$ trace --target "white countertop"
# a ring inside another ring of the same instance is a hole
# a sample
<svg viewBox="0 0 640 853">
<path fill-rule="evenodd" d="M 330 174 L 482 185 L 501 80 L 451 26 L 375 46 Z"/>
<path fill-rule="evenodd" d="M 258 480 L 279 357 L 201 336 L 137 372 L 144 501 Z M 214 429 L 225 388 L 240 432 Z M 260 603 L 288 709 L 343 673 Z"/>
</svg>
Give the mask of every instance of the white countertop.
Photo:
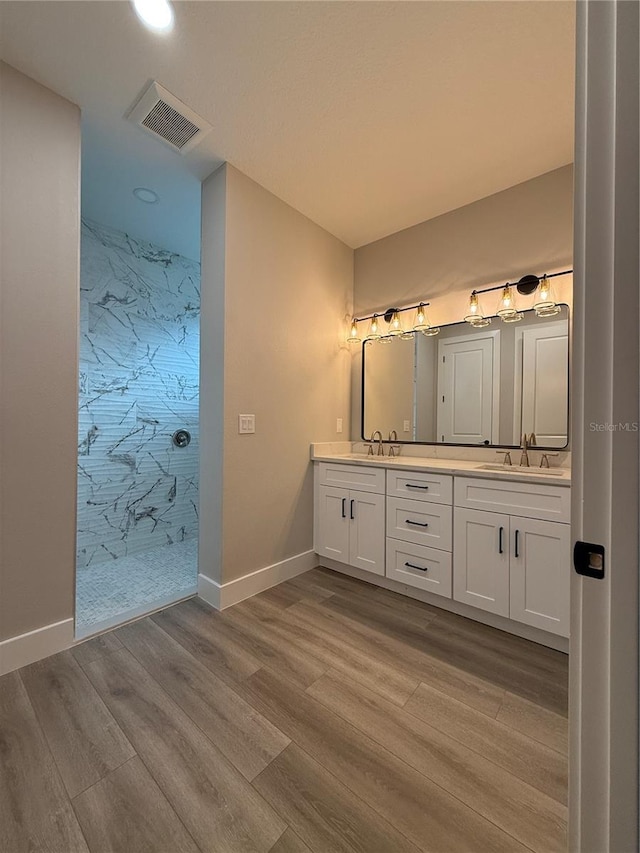
<svg viewBox="0 0 640 853">
<path fill-rule="evenodd" d="M 311 458 L 315 462 L 328 462 L 372 466 L 403 470 L 420 470 L 433 473 L 441 473 L 462 476 L 471 476 L 480 478 L 532 483 L 567 487 L 571 485 L 571 470 L 566 468 L 553 468 L 554 473 L 548 473 L 548 469 L 542 469 L 538 467 L 522 468 L 516 465 L 489 469 L 485 467 L 487 463 L 465 460 L 431 458 L 410 456 L 403 457 L 373 456 L 360 453 L 334 453 L 318 451 L 312 448 Z"/>
</svg>

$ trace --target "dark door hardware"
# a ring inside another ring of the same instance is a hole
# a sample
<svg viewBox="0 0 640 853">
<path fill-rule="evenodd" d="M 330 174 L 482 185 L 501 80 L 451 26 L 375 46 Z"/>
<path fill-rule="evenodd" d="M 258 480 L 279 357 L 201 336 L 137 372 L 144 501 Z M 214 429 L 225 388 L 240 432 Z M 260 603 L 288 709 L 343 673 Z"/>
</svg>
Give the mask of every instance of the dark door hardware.
<svg viewBox="0 0 640 853">
<path fill-rule="evenodd" d="M 428 523 L 424 523 L 416 521 L 409 519 L 405 519 L 405 523 L 408 524 L 417 526 L 426 527 L 425 528 L 429 526 Z"/>
<path fill-rule="evenodd" d="M 424 572 L 428 571 L 428 567 L 424 567 L 418 566 L 409 562 L 405 562 L 405 566 L 409 567 L 413 569 L 419 570 Z"/>
<path fill-rule="evenodd" d="M 589 543 L 581 541 L 576 541 L 574 548 L 574 553 L 573 557 L 575 570 L 578 574 L 596 579 L 604 579 L 605 573 L 605 547 L 599 544 Z"/>
</svg>

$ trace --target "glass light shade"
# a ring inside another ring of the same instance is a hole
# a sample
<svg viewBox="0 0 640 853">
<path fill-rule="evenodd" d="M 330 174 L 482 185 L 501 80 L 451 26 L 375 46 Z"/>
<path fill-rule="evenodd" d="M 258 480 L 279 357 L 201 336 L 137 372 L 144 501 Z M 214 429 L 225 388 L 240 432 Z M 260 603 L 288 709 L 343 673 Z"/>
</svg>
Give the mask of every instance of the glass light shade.
<svg viewBox="0 0 640 853">
<path fill-rule="evenodd" d="M 414 337 L 414 332 L 413 330 L 410 330 L 403 332 L 399 339 L 406 340 L 412 340 Z"/>
<path fill-rule="evenodd" d="M 390 322 L 390 327 L 387 335 L 394 336 L 400 336 L 404 333 L 397 310 L 392 315 Z"/>
<path fill-rule="evenodd" d="M 517 309 L 515 307 L 513 293 L 509 284 L 507 284 L 503 289 L 496 313 L 504 322 L 515 322 L 520 319 L 523 317 L 517 317 L 518 313 Z"/>
<path fill-rule="evenodd" d="M 369 331 L 367 335 L 367 340 L 379 340 L 381 336 L 380 335 L 378 319 L 378 315 L 374 315 L 371 320 Z"/>
<path fill-rule="evenodd" d="M 423 331 L 424 329 L 429 327 L 429 323 L 427 319 L 424 303 L 420 303 L 417 309 L 416 314 L 415 322 L 413 327 L 414 331 Z"/>
<path fill-rule="evenodd" d="M 472 327 L 483 327 L 489 325 L 492 320 L 485 318 L 479 304 L 478 295 L 475 291 L 471 293 L 469 304 L 468 313 L 464 318 L 465 322 L 469 323 Z"/>
<path fill-rule="evenodd" d="M 355 344 L 362 342 L 358 334 L 357 319 L 353 318 L 351 322 L 350 327 L 350 332 L 346 342 Z"/>
<path fill-rule="evenodd" d="M 502 317 L 503 322 L 508 323 L 512 323 L 521 321 L 525 315 L 522 313 L 517 311 L 513 311 L 512 313 L 504 315 Z"/>
<path fill-rule="evenodd" d="M 440 333 L 440 327 L 431 327 L 431 326 L 427 328 L 422 330 L 422 334 L 429 337 L 430 336 L 434 336 Z"/>
<path fill-rule="evenodd" d="M 533 307 L 536 315 L 542 317 L 549 316 L 553 316 L 559 313 L 561 309 L 555 301 L 550 282 L 545 276 L 540 282 L 536 296 L 536 301 Z"/>
<path fill-rule="evenodd" d="M 492 321 L 491 318 L 486 318 L 482 315 L 478 315 L 467 321 L 472 327 L 477 328 L 481 328 L 490 325 Z"/>
<path fill-rule="evenodd" d="M 395 338 L 389 335 L 387 335 L 379 338 L 379 343 L 382 344 L 391 344 L 394 339 Z"/>
</svg>

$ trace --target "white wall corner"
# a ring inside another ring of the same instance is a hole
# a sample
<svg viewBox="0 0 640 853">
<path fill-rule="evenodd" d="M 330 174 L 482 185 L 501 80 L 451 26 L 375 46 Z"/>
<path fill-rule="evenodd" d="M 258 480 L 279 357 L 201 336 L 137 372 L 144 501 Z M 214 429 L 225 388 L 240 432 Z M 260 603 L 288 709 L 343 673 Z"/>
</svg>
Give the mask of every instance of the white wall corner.
<svg viewBox="0 0 640 853">
<path fill-rule="evenodd" d="M 255 571 L 221 585 L 200 573 L 198 580 L 198 596 L 217 610 L 222 610 L 303 573 L 319 566 L 318 556 L 312 549 L 279 562 Z"/>
<path fill-rule="evenodd" d="M 0 676 L 70 648 L 74 643 L 74 621 L 72 617 L 5 640 L 0 643 Z"/>
</svg>

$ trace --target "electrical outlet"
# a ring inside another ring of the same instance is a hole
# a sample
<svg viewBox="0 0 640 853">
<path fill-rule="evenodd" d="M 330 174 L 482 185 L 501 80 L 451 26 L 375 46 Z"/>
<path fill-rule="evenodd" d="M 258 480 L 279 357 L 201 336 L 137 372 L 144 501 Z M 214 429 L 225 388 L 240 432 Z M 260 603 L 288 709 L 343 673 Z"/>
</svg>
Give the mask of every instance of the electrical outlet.
<svg viewBox="0 0 640 853">
<path fill-rule="evenodd" d="M 338 433 L 342 433 L 343 431 L 343 419 L 341 418 L 337 418 L 336 425 L 336 432 Z"/>
<path fill-rule="evenodd" d="M 239 414 L 238 419 L 238 430 L 239 434 L 255 434 L 255 414 Z"/>
<path fill-rule="evenodd" d="M 404 420 L 403 431 L 406 433 L 410 432 L 410 420 Z"/>
</svg>

